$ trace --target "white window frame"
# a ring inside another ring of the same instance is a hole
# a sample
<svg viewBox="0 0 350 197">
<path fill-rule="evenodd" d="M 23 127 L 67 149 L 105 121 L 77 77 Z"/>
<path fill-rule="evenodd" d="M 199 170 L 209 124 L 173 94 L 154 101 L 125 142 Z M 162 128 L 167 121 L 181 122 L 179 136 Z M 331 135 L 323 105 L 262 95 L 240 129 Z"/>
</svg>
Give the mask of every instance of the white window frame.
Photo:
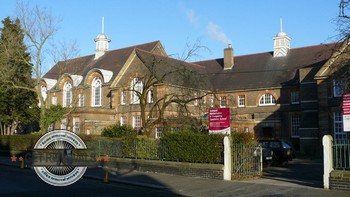
<svg viewBox="0 0 350 197">
<path fill-rule="evenodd" d="M 299 91 L 292 91 L 290 95 L 291 100 L 291 104 L 299 104 L 300 100 L 299 95 Z"/>
<path fill-rule="evenodd" d="M 141 117 L 139 116 L 133 116 L 133 128 L 137 130 L 141 128 Z"/>
<path fill-rule="evenodd" d="M 333 81 L 333 96 L 336 97 L 341 97 L 343 95 L 344 91 L 344 85 L 343 80 L 339 80 L 335 79 Z"/>
<path fill-rule="evenodd" d="M 51 104 L 53 105 L 57 105 L 57 96 L 52 96 L 51 99 Z"/>
<path fill-rule="evenodd" d="M 245 107 L 245 95 L 238 95 L 238 107 Z"/>
<path fill-rule="evenodd" d="M 79 105 L 77 106 L 81 107 L 84 107 L 84 94 L 79 94 Z"/>
<path fill-rule="evenodd" d="M 300 137 L 299 133 L 300 123 L 300 115 L 298 114 L 291 114 L 290 120 L 291 128 L 291 137 L 295 138 L 299 138 Z"/>
<path fill-rule="evenodd" d="M 102 79 L 101 81 L 100 77 L 95 77 L 92 82 L 91 87 L 92 85 L 92 94 L 91 92 L 92 98 L 92 107 L 97 107 L 102 106 Z"/>
<path fill-rule="evenodd" d="M 214 107 L 214 96 L 212 93 L 209 98 L 210 102 L 209 100 L 210 104 L 210 107 Z"/>
<path fill-rule="evenodd" d="M 127 92 L 124 90 L 121 92 L 121 105 L 126 105 Z"/>
<path fill-rule="evenodd" d="M 65 118 L 61 120 L 61 122 L 60 129 L 65 130 L 67 130 L 67 119 Z"/>
<path fill-rule="evenodd" d="M 343 142 L 348 140 L 347 133 L 348 132 L 344 132 L 343 123 L 343 117 L 341 112 L 339 111 L 333 113 L 333 125 L 334 139 L 335 143 L 343 143 Z"/>
<path fill-rule="evenodd" d="M 77 134 L 79 133 L 79 117 L 73 117 L 73 132 Z"/>
<path fill-rule="evenodd" d="M 259 106 L 269 106 L 276 105 L 276 100 L 272 94 L 267 93 L 265 94 L 264 94 L 260 97 L 259 102 Z"/>
<path fill-rule="evenodd" d="M 132 92 L 131 93 L 131 99 L 130 103 L 133 104 L 139 104 L 140 102 L 139 94 L 140 95 L 141 95 L 143 90 L 143 83 L 141 79 L 142 78 L 134 78 L 131 83 L 131 84 L 130 88 Z"/>
<path fill-rule="evenodd" d="M 54 123 L 51 123 L 48 128 L 48 130 L 49 132 L 54 130 Z"/>
<path fill-rule="evenodd" d="M 71 107 L 72 99 L 72 84 L 68 81 L 66 81 L 63 87 L 63 107 Z"/>
<path fill-rule="evenodd" d="M 122 126 L 126 125 L 126 116 L 121 116 L 120 119 L 120 126 Z"/>
<path fill-rule="evenodd" d="M 147 93 L 147 103 L 153 103 L 154 102 L 153 91 L 154 90 L 149 90 Z"/>
<path fill-rule="evenodd" d="M 42 85 L 41 88 L 41 94 L 44 101 L 46 100 L 47 96 L 47 90 L 46 86 Z"/>
<path fill-rule="evenodd" d="M 225 96 L 220 96 L 220 108 L 225 108 L 227 105 L 227 97 Z"/>
<path fill-rule="evenodd" d="M 155 134 L 156 134 L 155 138 L 158 139 L 161 137 L 163 132 L 164 132 L 164 128 L 161 127 L 157 127 L 156 130 Z"/>
</svg>

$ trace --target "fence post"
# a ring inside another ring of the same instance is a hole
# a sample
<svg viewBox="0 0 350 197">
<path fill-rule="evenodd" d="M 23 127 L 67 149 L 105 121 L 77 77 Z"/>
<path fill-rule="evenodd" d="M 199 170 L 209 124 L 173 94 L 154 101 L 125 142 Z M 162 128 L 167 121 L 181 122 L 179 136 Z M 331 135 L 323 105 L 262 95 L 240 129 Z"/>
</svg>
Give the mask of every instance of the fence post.
<svg viewBox="0 0 350 197">
<path fill-rule="evenodd" d="M 230 140 L 228 136 L 224 137 L 224 176 L 224 180 L 231 180 L 232 170 L 232 162 L 231 145 Z"/>
<path fill-rule="evenodd" d="M 333 139 L 331 135 L 324 135 L 322 140 L 323 148 L 323 154 L 324 170 L 323 179 L 324 187 L 325 189 L 329 189 L 329 178 L 330 174 L 333 170 Z"/>
</svg>

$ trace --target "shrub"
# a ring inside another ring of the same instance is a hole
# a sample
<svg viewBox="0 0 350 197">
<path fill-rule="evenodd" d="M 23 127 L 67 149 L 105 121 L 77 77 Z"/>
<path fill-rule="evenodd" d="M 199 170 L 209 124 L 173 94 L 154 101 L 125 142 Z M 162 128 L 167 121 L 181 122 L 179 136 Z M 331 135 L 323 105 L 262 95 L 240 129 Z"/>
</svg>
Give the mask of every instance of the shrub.
<svg viewBox="0 0 350 197">
<path fill-rule="evenodd" d="M 123 137 L 134 138 L 136 137 L 136 133 L 134 129 L 129 126 L 125 125 L 122 126 L 118 124 L 117 124 L 104 128 L 101 135 L 105 137 L 115 137 L 119 138 Z"/>
<path fill-rule="evenodd" d="M 235 144 L 251 144 L 256 143 L 256 141 L 253 133 L 247 132 L 232 132 L 231 135 L 232 143 Z"/>
<path fill-rule="evenodd" d="M 6 136 L 0 136 L 0 143 L 1 151 L 7 151 L 5 152 L 12 151 L 23 151 L 31 149 L 33 149 L 36 143 L 41 136 L 39 135 L 8 135 Z"/>
</svg>

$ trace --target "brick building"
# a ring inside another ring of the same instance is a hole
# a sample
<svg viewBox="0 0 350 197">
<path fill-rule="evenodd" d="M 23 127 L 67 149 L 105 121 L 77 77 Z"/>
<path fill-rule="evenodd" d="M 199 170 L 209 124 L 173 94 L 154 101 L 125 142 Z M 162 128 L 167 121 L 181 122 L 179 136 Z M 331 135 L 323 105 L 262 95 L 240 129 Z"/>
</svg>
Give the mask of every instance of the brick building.
<svg viewBox="0 0 350 197">
<path fill-rule="evenodd" d="M 60 62 L 43 76 L 43 92 L 47 97 L 47 105 L 54 105 L 59 104 L 71 109 L 71 114 L 53 127 L 69 128 L 76 133 L 95 134 L 100 133 L 102 128 L 112 124 L 128 124 L 139 130 L 144 126 L 146 121 L 152 123 L 152 130 L 147 134 L 153 137 L 158 137 L 163 130 L 164 123 L 173 122 L 169 126 L 175 128 L 181 125 L 182 117 L 191 117 L 198 120 L 197 124 L 205 124 L 207 111 L 211 107 L 229 107 L 231 111 L 231 127 L 233 131 L 254 132 L 258 138 L 281 138 L 290 140 L 300 151 L 312 154 L 318 154 L 320 149 L 322 136 L 328 133 L 336 133 L 335 137 L 346 138 L 346 134 L 342 130 L 342 125 L 339 117 L 340 101 L 333 90 L 337 90 L 330 73 L 322 72 L 330 63 L 329 59 L 339 47 L 336 43 L 318 45 L 291 49 L 290 44 L 291 38 L 285 33 L 281 31 L 274 38 L 274 51 L 240 56 L 234 56 L 234 51 L 231 45 L 223 50 L 224 58 L 194 62 L 185 62 L 171 58 L 167 54 L 159 41 L 152 42 L 115 50 L 108 51 L 108 45 L 110 41 L 106 35 L 102 33 L 95 39 L 96 45 L 96 54 Z"/>
</svg>

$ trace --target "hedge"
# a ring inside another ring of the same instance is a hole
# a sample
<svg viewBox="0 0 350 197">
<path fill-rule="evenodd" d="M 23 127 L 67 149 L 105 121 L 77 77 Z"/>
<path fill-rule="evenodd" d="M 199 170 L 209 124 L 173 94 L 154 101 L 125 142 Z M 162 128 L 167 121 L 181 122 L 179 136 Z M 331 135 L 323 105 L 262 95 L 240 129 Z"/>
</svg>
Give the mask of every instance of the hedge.
<svg viewBox="0 0 350 197">
<path fill-rule="evenodd" d="M 186 131 L 179 131 L 181 132 L 169 133 L 165 132 L 161 138 L 162 144 L 164 151 L 163 155 L 165 160 L 174 161 L 184 162 L 201 163 L 222 163 L 223 145 L 223 141 L 224 135 L 211 135 Z"/>
</svg>

